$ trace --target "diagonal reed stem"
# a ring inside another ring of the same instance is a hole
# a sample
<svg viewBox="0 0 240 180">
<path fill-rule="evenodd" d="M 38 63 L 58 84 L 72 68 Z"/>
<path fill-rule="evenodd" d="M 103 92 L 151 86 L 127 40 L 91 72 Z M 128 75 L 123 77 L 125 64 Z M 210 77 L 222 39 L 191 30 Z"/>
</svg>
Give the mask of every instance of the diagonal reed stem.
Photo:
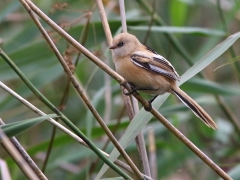
<svg viewBox="0 0 240 180">
<path fill-rule="evenodd" d="M 46 31 L 40 23 L 39 21 L 34 15 L 32 11 L 28 10 L 29 13 L 36 25 L 39 29 L 43 35 L 45 39 L 57 57 L 64 69 L 70 80 L 70 81 L 75 88 L 87 107 L 92 113 L 109 138 L 129 165 L 135 173 L 139 179 L 143 177 L 142 176 L 141 172 L 140 172 L 124 150 L 119 143 L 107 126 L 97 111 L 91 103 L 86 94 L 79 84 L 77 80 L 73 74 L 70 70 L 68 66 L 60 53 L 51 39 L 48 35 Z"/>
</svg>

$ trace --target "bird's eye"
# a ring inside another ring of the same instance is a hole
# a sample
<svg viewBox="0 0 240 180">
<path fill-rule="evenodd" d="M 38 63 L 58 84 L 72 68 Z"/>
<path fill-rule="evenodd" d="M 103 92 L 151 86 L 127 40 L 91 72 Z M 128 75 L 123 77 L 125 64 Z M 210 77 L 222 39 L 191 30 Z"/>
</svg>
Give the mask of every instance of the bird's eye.
<svg viewBox="0 0 240 180">
<path fill-rule="evenodd" d="M 123 40 L 122 42 L 118 43 L 117 45 L 118 47 L 122 47 L 124 44 Z"/>
</svg>

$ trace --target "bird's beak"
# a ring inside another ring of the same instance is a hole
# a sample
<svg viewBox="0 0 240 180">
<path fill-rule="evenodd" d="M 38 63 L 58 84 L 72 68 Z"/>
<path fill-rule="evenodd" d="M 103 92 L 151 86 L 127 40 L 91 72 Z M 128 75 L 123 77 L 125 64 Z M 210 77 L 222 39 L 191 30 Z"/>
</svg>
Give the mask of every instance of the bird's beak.
<svg viewBox="0 0 240 180">
<path fill-rule="evenodd" d="M 118 47 L 115 45 L 113 45 L 108 48 L 110 49 L 114 49 Z"/>
</svg>

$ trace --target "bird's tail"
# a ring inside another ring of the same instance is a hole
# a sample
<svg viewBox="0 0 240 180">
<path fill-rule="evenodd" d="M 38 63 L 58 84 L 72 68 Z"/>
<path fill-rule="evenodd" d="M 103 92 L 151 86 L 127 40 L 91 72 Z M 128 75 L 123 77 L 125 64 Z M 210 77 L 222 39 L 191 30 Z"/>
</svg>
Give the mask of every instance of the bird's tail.
<svg viewBox="0 0 240 180">
<path fill-rule="evenodd" d="M 177 97 L 188 107 L 192 110 L 195 115 L 199 118 L 209 127 L 214 128 L 212 129 L 216 129 L 218 128 L 216 124 L 203 108 L 199 105 L 190 97 L 178 87 L 176 85 L 172 90 Z"/>
</svg>

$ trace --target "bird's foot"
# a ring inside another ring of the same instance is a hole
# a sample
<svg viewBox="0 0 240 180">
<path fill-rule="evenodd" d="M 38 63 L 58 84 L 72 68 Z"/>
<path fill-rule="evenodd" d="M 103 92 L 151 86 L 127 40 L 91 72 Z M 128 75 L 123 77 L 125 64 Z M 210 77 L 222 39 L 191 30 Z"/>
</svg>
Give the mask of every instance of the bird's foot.
<svg viewBox="0 0 240 180">
<path fill-rule="evenodd" d="M 150 112 L 152 110 L 152 106 L 151 102 L 148 101 L 148 107 L 144 107 L 145 111 Z"/>
<path fill-rule="evenodd" d="M 130 87 L 131 85 L 131 90 L 127 92 L 125 92 L 126 88 L 124 86 L 123 90 L 123 94 L 127 96 L 128 96 L 137 91 L 137 90 L 133 85 L 129 83 Z"/>
<path fill-rule="evenodd" d="M 135 92 L 136 90 L 135 89 L 127 92 L 124 91 L 126 88 L 123 89 L 123 94 L 127 96 L 128 96 Z"/>
</svg>

